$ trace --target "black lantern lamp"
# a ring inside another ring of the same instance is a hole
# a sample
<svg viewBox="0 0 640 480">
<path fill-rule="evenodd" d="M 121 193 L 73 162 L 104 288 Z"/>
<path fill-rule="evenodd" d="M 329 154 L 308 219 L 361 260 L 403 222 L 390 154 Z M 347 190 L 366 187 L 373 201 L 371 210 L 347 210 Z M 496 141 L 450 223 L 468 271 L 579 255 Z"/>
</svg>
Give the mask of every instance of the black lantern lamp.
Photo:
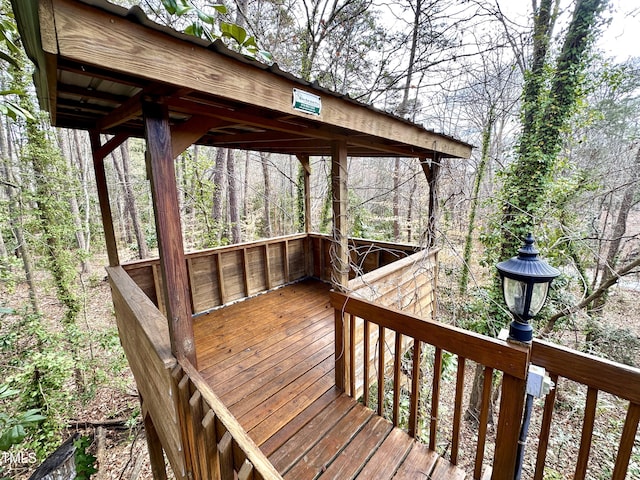
<svg viewBox="0 0 640 480">
<path fill-rule="evenodd" d="M 510 323 L 509 339 L 519 342 L 530 343 L 533 337 L 533 328 L 530 321 L 542 308 L 546 300 L 549 286 L 552 280 L 560 274 L 559 270 L 537 257 L 539 252 L 533 245 L 535 240 L 532 234 L 528 234 L 525 240 L 525 244 L 518 250 L 518 256 L 496 264 L 502 281 L 504 300 L 515 319 Z"/>
</svg>

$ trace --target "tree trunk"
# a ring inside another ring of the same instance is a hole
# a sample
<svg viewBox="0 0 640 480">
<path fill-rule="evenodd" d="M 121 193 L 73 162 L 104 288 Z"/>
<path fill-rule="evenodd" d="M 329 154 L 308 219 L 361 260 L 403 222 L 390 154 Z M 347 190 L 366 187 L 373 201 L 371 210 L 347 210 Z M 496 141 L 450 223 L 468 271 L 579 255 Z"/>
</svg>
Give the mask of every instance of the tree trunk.
<svg viewBox="0 0 640 480">
<path fill-rule="evenodd" d="M 400 195 L 399 190 L 400 178 L 400 159 L 396 157 L 394 162 L 393 185 L 393 241 L 399 241 L 400 234 L 399 211 Z"/>
<path fill-rule="evenodd" d="M 227 151 L 227 165 L 228 187 L 228 200 L 230 221 L 231 225 L 232 243 L 236 244 L 241 242 L 241 229 L 237 195 L 237 181 L 235 171 L 235 160 L 233 150 L 229 149 Z"/>
<path fill-rule="evenodd" d="M 127 140 L 119 146 L 122 162 L 122 171 L 124 179 L 125 199 L 131 220 L 138 247 L 139 259 L 147 258 L 149 254 L 145 236 L 139 217 L 135 196 L 131 183 L 130 167 L 130 156 Z"/>
<path fill-rule="evenodd" d="M 270 238 L 272 234 L 271 225 L 271 205 L 270 201 L 271 195 L 271 187 L 268 166 L 268 154 L 264 153 L 260 153 L 262 167 L 264 180 L 264 214 L 262 234 L 265 238 Z"/>
<path fill-rule="evenodd" d="M 247 150 L 245 157 L 244 174 L 244 180 L 242 200 L 242 216 L 246 221 L 248 214 L 248 207 L 249 185 L 249 177 L 250 155 Z"/>
<path fill-rule="evenodd" d="M 16 243 L 16 254 L 21 258 L 26 281 L 29 288 L 29 298 L 32 310 L 36 314 L 40 313 L 33 274 L 33 263 L 30 250 L 26 242 L 22 226 L 22 210 L 19 186 L 15 182 L 11 164 L 11 149 L 10 144 L 4 130 L 2 122 L 0 120 L 0 166 L 4 171 L 2 175 L 6 181 L 4 184 L 5 193 L 8 199 L 8 206 L 9 224 Z"/>
<path fill-rule="evenodd" d="M 88 255 L 83 229 L 83 222 L 81 217 L 80 210 L 76 193 L 76 188 L 69 192 L 69 205 L 72 218 L 75 229 L 75 237 L 78 248 L 84 253 L 81 258 L 81 266 L 83 275 L 89 273 L 90 267 L 87 259 Z M 73 159 L 70 142 L 68 138 L 66 139 L 62 130 L 58 128 L 57 133 L 60 148 L 62 153 L 67 162 L 67 168 L 71 178 L 75 179 Z"/>
<path fill-rule="evenodd" d="M 217 148 L 216 155 L 213 178 L 214 186 L 212 202 L 212 212 L 213 224 L 216 231 L 217 241 L 219 245 L 221 238 L 222 228 L 224 224 L 223 213 L 223 182 L 226 169 L 225 165 L 226 159 L 226 150 L 222 148 Z"/>
<path fill-rule="evenodd" d="M 82 193 L 82 198 L 84 215 L 82 219 L 83 225 L 82 232 L 84 236 L 84 244 L 87 254 L 89 254 L 91 246 L 91 220 L 92 216 L 91 207 L 91 197 L 89 191 L 89 186 L 90 178 L 89 171 L 90 165 L 87 159 L 91 155 L 82 153 L 82 143 L 79 135 L 78 130 L 73 130 L 73 136 L 76 153 L 76 157 L 80 167 L 80 177 Z"/>
<path fill-rule="evenodd" d="M 602 270 L 602 277 L 599 285 L 605 284 L 614 275 L 616 266 L 618 262 L 622 240 L 626 232 L 628 217 L 631 210 L 634 204 L 634 200 L 640 181 L 640 148 L 638 148 L 635 158 L 635 164 L 631 170 L 631 177 L 623 195 L 611 236 L 611 240 L 607 251 L 606 262 Z M 594 300 L 590 310 L 597 312 L 602 309 L 606 303 L 607 297 L 606 293 Z"/>
<path fill-rule="evenodd" d="M 411 243 L 413 239 L 413 231 L 412 227 L 413 217 L 413 209 L 414 197 L 417 187 L 417 181 L 416 176 L 414 172 L 412 172 L 411 184 L 408 201 L 407 210 L 407 242 Z"/>
<path fill-rule="evenodd" d="M 434 159 L 430 160 L 422 159 L 421 164 L 424 172 L 426 176 L 429 187 L 428 218 L 426 229 L 423 235 L 422 243 L 429 249 L 433 248 L 436 244 L 437 232 L 437 221 L 439 213 L 438 182 L 439 174 L 442 160 L 439 155 L 434 154 Z"/>
<path fill-rule="evenodd" d="M 485 172 L 489 159 L 491 139 L 494 123 L 495 125 L 494 105 L 492 104 L 489 109 L 487 123 L 483 132 L 481 158 L 476 172 L 471 199 L 471 206 L 469 216 L 469 221 L 463 256 L 462 269 L 459 287 L 460 294 L 464 296 L 466 294 L 468 283 L 472 249 L 473 243 L 473 236 L 475 229 L 475 219 L 479 202 L 480 190 Z"/>
</svg>

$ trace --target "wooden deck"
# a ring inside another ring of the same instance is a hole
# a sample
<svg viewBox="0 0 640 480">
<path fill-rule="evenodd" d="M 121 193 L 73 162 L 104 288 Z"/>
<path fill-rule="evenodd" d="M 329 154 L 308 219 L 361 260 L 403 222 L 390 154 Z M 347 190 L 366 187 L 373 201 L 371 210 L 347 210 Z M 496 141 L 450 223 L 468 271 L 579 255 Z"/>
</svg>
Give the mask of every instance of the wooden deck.
<svg viewBox="0 0 640 480">
<path fill-rule="evenodd" d="M 456 468 L 391 424 L 337 389 L 334 380 L 334 311 L 329 302 L 327 285 L 317 281 L 308 280 L 267 293 L 215 311 L 197 319 L 194 326 L 199 369 L 205 379 L 284 478 L 299 480 L 320 478 L 350 479 L 465 479 L 464 472 Z"/>
</svg>

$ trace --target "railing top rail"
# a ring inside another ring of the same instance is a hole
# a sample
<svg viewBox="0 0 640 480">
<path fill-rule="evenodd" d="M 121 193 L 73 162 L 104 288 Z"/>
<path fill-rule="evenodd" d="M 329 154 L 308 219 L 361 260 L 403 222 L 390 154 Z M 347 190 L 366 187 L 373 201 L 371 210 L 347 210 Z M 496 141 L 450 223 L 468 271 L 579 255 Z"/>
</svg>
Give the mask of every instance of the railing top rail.
<svg viewBox="0 0 640 480">
<path fill-rule="evenodd" d="M 534 340 L 531 352 L 531 362 L 555 374 L 588 386 L 617 396 L 640 405 L 640 369 L 614 362 L 588 354 L 576 351 L 566 347 L 541 340 Z"/>
<path fill-rule="evenodd" d="M 227 245 L 206 249 L 192 251 L 185 254 L 185 259 L 204 256 L 211 254 L 239 250 L 245 248 L 255 247 L 270 244 L 283 242 L 289 240 L 293 240 L 302 239 L 307 237 L 307 233 L 300 233 L 298 234 L 294 234 L 247 242 L 237 244 Z M 131 268 L 141 267 L 153 264 L 159 261 L 158 257 L 140 260 L 136 260 L 123 264 L 124 267 Z"/>
<path fill-rule="evenodd" d="M 106 267 L 111 284 L 125 300 L 127 308 L 131 310 L 134 318 L 138 321 L 143 333 L 153 347 L 160 361 L 168 368 L 172 368 L 175 364 L 175 358 L 171 352 L 170 340 L 167 319 L 158 309 L 121 266 Z"/>
<path fill-rule="evenodd" d="M 349 313 L 418 340 L 503 372 L 517 378 L 525 379 L 528 368 L 528 349 L 452 326 L 424 319 L 393 308 L 383 307 L 372 302 L 349 296 L 336 291 L 331 291 L 330 296 L 333 307 L 337 310 Z"/>
<path fill-rule="evenodd" d="M 349 281 L 347 288 L 351 291 L 356 291 L 372 284 L 391 275 L 391 274 L 408 266 L 414 264 L 418 266 L 423 262 L 430 258 L 435 259 L 438 250 L 433 250 L 429 251 L 425 250 L 421 250 L 413 254 L 389 264 L 357 277 Z"/>
<path fill-rule="evenodd" d="M 349 242 L 360 242 L 369 243 L 385 247 L 393 248 L 407 249 L 418 250 L 423 248 L 419 245 L 405 242 L 397 242 L 383 241 L 363 238 L 357 237 L 349 237 Z M 332 239 L 332 235 L 316 232 L 312 232 L 307 235 L 312 238 L 319 238 Z"/>
<path fill-rule="evenodd" d="M 254 442 L 233 415 L 214 392 L 210 386 L 188 360 L 183 359 L 178 362 L 185 373 L 190 379 L 194 386 L 200 393 L 215 415 L 231 435 L 240 449 L 243 451 L 249 461 L 265 480 L 282 480 L 282 477 L 276 469 Z"/>
</svg>

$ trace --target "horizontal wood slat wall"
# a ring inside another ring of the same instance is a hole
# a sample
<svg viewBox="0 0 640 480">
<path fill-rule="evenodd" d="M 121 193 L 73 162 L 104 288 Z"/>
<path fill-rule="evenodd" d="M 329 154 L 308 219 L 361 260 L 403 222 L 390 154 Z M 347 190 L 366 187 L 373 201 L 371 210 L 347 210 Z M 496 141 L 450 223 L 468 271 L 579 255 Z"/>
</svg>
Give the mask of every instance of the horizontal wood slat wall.
<svg viewBox="0 0 640 480">
<path fill-rule="evenodd" d="M 395 262 L 421 250 L 419 246 L 407 244 L 397 244 L 389 242 L 376 241 L 363 239 L 351 238 L 349 242 L 350 267 L 349 278 L 353 279 Z M 329 235 L 309 234 L 309 243 L 311 250 L 309 257 L 312 261 L 309 271 L 311 276 L 328 282 L 332 281 L 332 271 L 331 254 L 333 239 Z"/>
<path fill-rule="evenodd" d="M 176 359 L 171 353 L 167 321 L 143 291 L 136 285 L 131 277 L 120 267 L 107 267 L 110 282 L 118 329 L 121 341 L 146 409 L 152 420 L 159 438 L 177 479 L 187 479 L 187 470 L 183 454 L 180 423 L 175 406 L 175 391 L 173 387 L 172 371 L 176 365 Z"/>
<path fill-rule="evenodd" d="M 111 286 L 120 337 L 144 404 L 145 415 L 149 415 L 175 475 L 179 479 L 205 480 L 214 479 L 231 480 L 243 478 L 249 479 L 278 480 L 282 478 L 219 399 L 197 371 L 186 361 L 180 365 L 171 353 L 167 320 L 121 266 L 107 268 Z"/>
<path fill-rule="evenodd" d="M 221 305 L 265 291 L 307 277 L 308 254 L 307 234 L 302 234 L 205 250 L 187 254 L 186 259 L 194 314 L 204 312 Z M 125 270 L 160 310 L 164 312 L 164 301 L 162 297 L 162 280 L 160 276 L 158 258 L 130 263 L 122 266 Z"/>
<path fill-rule="evenodd" d="M 213 308 L 311 276 L 331 282 L 332 267 L 331 262 L 331 250 L 332 240 L 330 236 L 317 234 L 297 234 L 288 236 L 210 249 L 186 254 L 186 259 L 194 314 L 205 312 Z M 369 272 L 414 254 L 420 249 L 413 245 L 355 239 L 351 239 L 349 245 L 352 266 L 350 277 Z M 158 258 L 127 263 L 123 268 L 161 311 L 165 312 L 161 277 Z M 428 298 L 432 290 L 432 285 L 425 275 L 416 276 L 412 273 L 408 273 L 401 288 L 405 294 L 412 288 L 416 288 L 420 298 Z M 417 312 L 420 305 L 412 300 L 413 311 Z M 387 293 L 388 297 L 398 296 L 397 291 Z M 421 312 L 427 315 L 426 307 Z"/>
</svg>

